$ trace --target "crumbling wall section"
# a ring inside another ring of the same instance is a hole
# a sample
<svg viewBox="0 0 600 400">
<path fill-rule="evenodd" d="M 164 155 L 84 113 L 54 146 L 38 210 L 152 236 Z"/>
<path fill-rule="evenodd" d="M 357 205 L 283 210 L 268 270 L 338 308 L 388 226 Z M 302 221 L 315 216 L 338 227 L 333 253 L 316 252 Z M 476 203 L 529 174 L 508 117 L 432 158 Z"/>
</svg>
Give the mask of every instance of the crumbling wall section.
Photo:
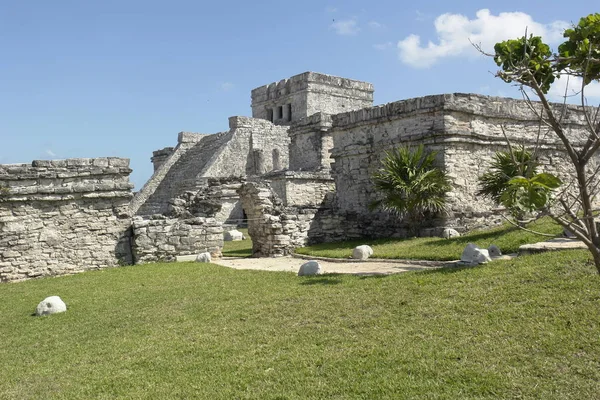
<svg viewBox="0 0 600 400">
<path fill-rule="evenodd" d="M 96 158 L 92 159 L 74 159 L 47 161 L 34 161 L 30 164 L 0 165 L 0 281 L 11 281 L 43 276 L 60 275 L 126 264 L 131 264 L 129 203 L 132 197 L 131 190 L 133 186 L 129 181 L 129 160 L 120 158 Z"/>
<path fill-rule="evenodd" d="M 253 243 L 253 257 L 276 257 L 292 254 L 296 248 L 316 243 L 341 241 L 357 239 L 366 237 L 375 238 L 391 237 L 402 238 L 407 236 L 408 228 L 401 220 L 392 215 L 380 213 L 373 216 L 341 211 L 333 204 L 327 201 L 317 206 L 306 205 L 286 206 L 276 193 L 269 182 L 248 182 L 242 185 L 239 191 L 242 204 L 248 216 L 248 231 Z M 421 227 L 421 236 L 440 234 L 441 230 L 425 223 Z"/>
<path fill-rule="evenodd" d="M 248 231 L 253 243 L 253 257 L 277 257 L 291 254 L 295 248 L 305 246 L 308 242 L 308 233 L 310 224 L 316 213 L 317 209 L 286 209 L 279 198 L 275 194 L 267 182 L 247 182 L 239 190 L 242 205 L 248 217 Z"/>
<path fill-rule="evenodd" d="M 133 220 L 133 252 L 136 263 L 159 262 L 175 261 L 177 256 L 198 254 L 204 252 L 210 252 L 213 257 L 220 257 L 223 246 L 223 228 L 221 223 L 213 218 L 196 217 L 190 218 L 172 218 L 164 216 L 155 216 L 149 220 L 138 216 Z"/>
<path fill-rule="evenodd" d="M 245 180 L 238 177 L 224 177 L 222 178 L 203 178 L 202 185 L 193 191 L 187 191 L 175 198 L 169 201 L 167 215 L 171 217 L 185 218 L 194 217 L 212 217 L 221 223 L 236 224 L 242 221 L 243 217 L 243 212 L 237 191 Z"/>
</svg>

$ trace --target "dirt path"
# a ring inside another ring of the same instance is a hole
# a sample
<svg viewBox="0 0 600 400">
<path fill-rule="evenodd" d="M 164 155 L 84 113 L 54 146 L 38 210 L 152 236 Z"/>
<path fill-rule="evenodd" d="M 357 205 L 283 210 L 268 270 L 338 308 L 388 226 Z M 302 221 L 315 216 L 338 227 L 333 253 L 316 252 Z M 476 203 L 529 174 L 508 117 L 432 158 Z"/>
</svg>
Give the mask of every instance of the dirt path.
<svg viewBox="0 0 600 400">
<path fill-rule="evenodd" d="M 321 266 L 324 273 L 338 273 L 363 275 L 388 274 L 431 269 L 454 265 L 456 262 L 417 262 L 389 260 L 377 260 L 361 261 L 331 260 L 317 259 Z M 214 260 L 213 263 L 224 266 L 236 269 L 245 269 L 275 271 L 284 271 L 297 273 L 301 265 L 307 261 L 307 259 L 288 257 L 266 258 L 239 258 L 225 257 L 218 260 Z"/>
</svg>

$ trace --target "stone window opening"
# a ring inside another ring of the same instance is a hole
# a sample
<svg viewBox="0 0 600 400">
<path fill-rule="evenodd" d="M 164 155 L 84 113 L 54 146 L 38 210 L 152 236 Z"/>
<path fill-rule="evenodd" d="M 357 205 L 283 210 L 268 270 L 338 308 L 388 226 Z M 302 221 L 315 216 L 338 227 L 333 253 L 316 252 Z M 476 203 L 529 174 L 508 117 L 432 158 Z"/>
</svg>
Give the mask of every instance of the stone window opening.
<svg viewBox="0 0 600 400">
<path fill-rule="evenodd" d="M 291 104 L 287 104 L 287 121 L 292 121 L 292 106 Z"/>
<path fill-rule="evenodd" d="M 280 120 L 283 118 L 283 106 L 279 106 L 277 109 L 277 119 Z"/>
<path fill-rule="evenodd" d="M 272 157 L 273 169 L 274 170 L 276 171 L 281 169 L 280 158 L 280 153 L 278 149 L 273 149 L 272 153 Z"/>
<path fill-rule="evenodd" d="M 269 109 L 271 108 L 267 109 L 267 118 L 270 122 L 274 122 L 273 113 L 273 109 Z"/>
</svg>

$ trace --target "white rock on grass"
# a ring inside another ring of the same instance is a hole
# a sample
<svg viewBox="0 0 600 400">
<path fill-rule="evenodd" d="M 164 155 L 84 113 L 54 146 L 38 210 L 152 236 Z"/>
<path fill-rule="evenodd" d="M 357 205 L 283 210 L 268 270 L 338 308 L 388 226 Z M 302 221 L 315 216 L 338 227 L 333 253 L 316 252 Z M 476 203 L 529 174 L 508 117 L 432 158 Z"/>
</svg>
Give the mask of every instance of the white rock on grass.
<svg viewBox="0 0 600 400">
<path fill-rule="evenodd" d="M 481 249 L 474 244 L 470 243 L 465 247 L 461 256 L 461 261 L 468 264 L 472 265 L 476 265 L 484 263 L 491 261 L 489 253 L 487 249 Z"/>
<path fill-rule="evenodd" d="M 372 254 L 373 256 L 373 251 L 371 247 L 367 245 L 361 245 L 354 248 L 352 256 L 353 259 L 364 260 L 368 259 Z"/>
<path fill-rule="evenodd" d="M 322 273 L 322 270 L 320 264 L 316 261 L 312 260 L 303 264 L 300 268 L 298 272 L 298 276 L 307 276 L 318 275 Z"/>
<path fill-rule="evenodd" d="M 493 258 L 502 256 L 502 253 L 498 246 L 497 246 L 493 244 L 488 247 L 488 252 L 490 257 Z"/>
<path fill-rule="evenodd" d="M 224 241 L 239 241 L 243 240 L 243 236 L 242 232 L 235 230 L 232 230 L 224 232 Z"/>
<path fill-rule="evenodd" d="M 446 239 L 448 239 L 456 237 L 460 237 L 460 233 L 454 229 L 450 228 L 445 228 L 442 233 L 442 237 Z"/>
<path fill-rule="evenodd" d="M 66 305 L 59 296 L 50 296 L 41 301 L 38 305 L 36 309 L 36 316 L 42 316 L 49 315 L 66 311 L 67 309 Z"/>
<path fill-rule="evenodd" d="M 210 263 L 212 259 L 211 256 L 212 255 L 208 252 L 205 252 L 198 254 L 195 260 L 196 262 L 205 263 Z"/>
</svg>

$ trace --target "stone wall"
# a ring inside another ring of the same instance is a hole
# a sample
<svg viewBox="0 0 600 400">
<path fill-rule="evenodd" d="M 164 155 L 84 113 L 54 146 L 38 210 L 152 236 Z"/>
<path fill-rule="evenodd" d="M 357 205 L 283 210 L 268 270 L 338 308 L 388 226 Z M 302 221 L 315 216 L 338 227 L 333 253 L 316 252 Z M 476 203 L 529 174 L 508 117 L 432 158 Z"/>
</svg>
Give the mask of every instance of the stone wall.
<svg viewBox="0 0 600 400">
<path fill-rule="evenodd" d="M 285 206 L 303 206 L 320 207 L 326 203 L 330 202 L 332 197 L 335 193 L 335 183 L 332 177 L 328 172 L 300 171 L 281 171 L 283 172 L 274 173 L 261 176 L 260 180 L 269 182 L 271 187 L 274 192 L 282 201 Z"/>
<path fill-rule="evenodd" d="M 491 225 L 501 220 L 494 215 L 492 202 L 477 195 L 477 177 L 487 171 L 495 151 L 506 149 L 506 142 L 501 127 L 514 144 L 532 145 L 540 134 L 542 162 L 546 170 L 557 173 L 564 178 L 569 178 L 569 163 L 564 162 L 564 154 L 554 134 L 546 129 L 540 129 L 537 119 L 523 101 L 467 94 L 449 94 L 408 100 L 332 116 L 332 135 L 334 143 L 332 173 L 336 180 L 337 204 L 341 213 L 351 212 L 364 217 L 373 216 L 376 222 L 376 213 L 368 212 L 368 205 L 379 197 L 372 185 L 370 176 L 380 167 L 380 160 L 385 154 L 385 150 L 400 146 L 424 144 L 428 149 L 438 152 L 437 165 L 447 171 L 453 181 L 454 190 L 449 193 L 449 214 L 440 219 L 441 224 L 463 231 Z M 563 121 L 570 135 L 578 141 L 584 133 L 581 109 L 569 105 Z"/>
<path fill-rule="evenodd" d="M 223 244 L 223 228 L 221 223 L 213 218 L 196 217 L 190 218 L 170 218 L 163 216 L 156 216 L 149 220 L 138 216 L 133 220 L 133 255 L 136 263 L 175 261 L 177 256 L 198 254 L 204 252 L 210 252 L 213 257 L 220 257 Z"/>
<path fill-rule="evenodd" d="M 49 161 L 35 161 L 31 164 L 0 165 L 0 281 L 10 281 L 42 276 L 59 275 L 126 264 L 131 264 L 129 203 L 132 197 L 131 190 L 133 186 L 129 181 L 129 160 L 120 158 L 97 158 L 93 159 L 73 159 Z"/>
<path fill-rule="evenodd" d="M 311 116 L 293 123 L 289 131 L 290 141 L 289 150 L 290 156 L 289 166 L 290 170 L 297 171 L 329 170 L 332 161 L 330 154 L 333 145 L 333 141 L 330 131 L 332 124 L 332 120 L 330 115 L 322 113 L 316 113 Z"/>
</svg>

